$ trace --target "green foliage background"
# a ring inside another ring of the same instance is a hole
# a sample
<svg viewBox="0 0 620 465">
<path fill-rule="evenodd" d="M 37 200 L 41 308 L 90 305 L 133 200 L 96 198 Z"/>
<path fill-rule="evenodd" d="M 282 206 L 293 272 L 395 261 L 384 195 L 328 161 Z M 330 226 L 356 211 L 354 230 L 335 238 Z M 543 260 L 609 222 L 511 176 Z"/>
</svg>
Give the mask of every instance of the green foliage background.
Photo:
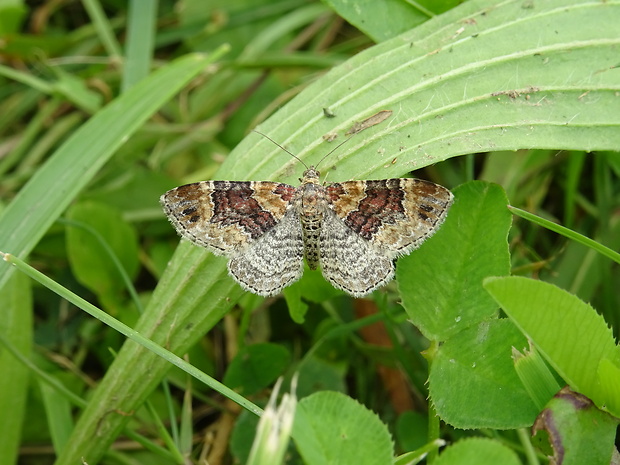
<svg viewBox="0 0 620 465">
<path fill-rule="evenodd" d="M 0 199 L 0 250 L 21 258 L 169 351 L 188 356 L 190 363 L 261 405 L 274 379 L 299 372 L 298 395 L 337 390 L 359 401 L 322 392 L 301 402 L 294 458 L 309 463 L 361 463 L 358 454 L 377 464 L 388 456 L 437 458 L 435 438 L 457 441 L 436 463 L 470 463 L 468 456 L 535 464 L 545 459 L 524 434 L 542 408 L 510 356 L 533 341 L 545 358 L 541 368 L 560 385 L 568 384 L 617 416 L 620 355 L 615 341 L 620 325 L 617 265 L 593 250 L 510 215 L 507 204 L 532 211 L 617 250 L 620 158 L 619 2 L 543 1 L 399 2 L 316 2 L 303 0 L 203 2 L 85 0 L 81 3 L 29 5 L 18 1 L 0 5 Z M 119 335 L 1 262 L 0 410 L 13 413 L 0 423 L 0 463 L 38 463 L 28 448 L 48 447 L 44 463 L 179 463 L 208 453 L 192 436 L 215 424 L 228 457 L 247 458 L 253 425 L 249 412 L 239 415 L 234 432 L 227 434 L 218 412 L 231 408 L 219 395 L 188 378 L 154 352 Z M 280 180 L 295 184 L 304 167 L 270 141 L 250 131 L 255 127 L 311 165 L 348 137 L 348 128 L 382 110 L 393 111 L 388 120 L 353 136 L 319 167 L 328 181 L 398 177 L 414 173 L 453 189 L 457 200 L 442 230 L 418 251 L 399 261 L 396 283 L 372 295 L 374 314 L 362 317 L 359 304 L 326 284 L 318 273 L 308 272 L 278 300 L 245 295 L 226 274 L 225 260 L 179 240 L 156 203 L 160 194 L 177 185 L 205 179 Z M 398 367 L 416 407 L 402 411 L 376 373 L 376 366 Z M 359 331 L 378 321 L 386 327 L 388 347 L 373 345 Z M 332 438 L 362 435 L 361 431 L 374 431 L 368 450 L 330 442 Z M 528 282 L 482 280 L 511 274 L 536 278 L 558 286 L 543 290 Z M 319 412 L 346 412 L 351 423 L 327 428 Z M 112 446 L 122 434 L 143 446 L 138 452 L 121 452 Z M 501 441 L 482 440 L 476 428 L 494 429 Z M 573 353 L 556 341 L 566 335 L 579 340 Z M 613 420 L 599 437 L 612 437 Z M 530 287 L 543 301 L 528 301 Z M 603 445 L 600 464 L 612 449 Z M 591 303 L 595 310 L 559 288 Z"/>
</svg>

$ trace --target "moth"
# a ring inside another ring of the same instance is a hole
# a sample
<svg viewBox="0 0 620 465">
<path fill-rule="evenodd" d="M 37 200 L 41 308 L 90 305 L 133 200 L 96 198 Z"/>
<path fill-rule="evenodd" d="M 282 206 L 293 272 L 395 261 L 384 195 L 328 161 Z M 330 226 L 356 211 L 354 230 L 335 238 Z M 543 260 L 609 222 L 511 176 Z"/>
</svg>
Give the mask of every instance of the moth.
<svg viewBox="0 0 620 465">
<path fill-rule="evenodd" d="M 321 184 L 319 171 L 310 165 L 304 172 L 298 187 L 282 183 L 265 181 L 204 181 L 177 187 L 163 194 L 160 200 L 166 215 L 181 236 L 217 254 L 228 257 L 228 273 L 246 290 L 262 296 L 273 296 L 300 278 L 304 269 L 304 258 L 311 270 L 320 268 L 325 279 L 335 287 L 355 297 L 362 297 L 389 282 L 394 277 L 394 260 L 410 253 L 436 232 L 445 219 L 454 196 L 448 189 L 428 181 L 406 178 L 375 180 L 358 180 Z"/>
</svg>

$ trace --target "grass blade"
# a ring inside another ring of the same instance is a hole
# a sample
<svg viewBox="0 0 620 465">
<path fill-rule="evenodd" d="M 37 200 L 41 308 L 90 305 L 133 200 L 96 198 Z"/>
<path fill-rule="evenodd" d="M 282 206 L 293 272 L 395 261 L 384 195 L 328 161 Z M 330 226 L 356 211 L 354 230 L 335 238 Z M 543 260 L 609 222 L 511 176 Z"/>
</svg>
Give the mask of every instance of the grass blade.
<svg viewBox="0 0 620 465">
<path fill-rule="evenodd" d="M 117 149 L 134 132 L 162 105 L 208 64 L 221 55 L 222 50 L 208 57 L 197 55 L 188 55 L 159 70 L 151 76 L 115 100 L 87 122 L 66 141 L 36 173 L 7 207 L 0 219 L 0 248 L 22 258 L 29 253 L 49 227 Z M 13 271 L 3 262 L 0 266 L 0 290 Z"/>
</svg>

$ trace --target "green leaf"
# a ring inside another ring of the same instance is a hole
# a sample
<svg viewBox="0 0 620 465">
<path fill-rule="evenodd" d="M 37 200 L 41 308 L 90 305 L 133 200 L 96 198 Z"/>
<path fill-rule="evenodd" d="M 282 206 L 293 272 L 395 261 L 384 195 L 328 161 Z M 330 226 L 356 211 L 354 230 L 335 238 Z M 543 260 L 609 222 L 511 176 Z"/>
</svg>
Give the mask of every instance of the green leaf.
<svg viewBox="0 0 620 465">
<path fill-rule="evenodd" d="M 398 0 L 385 0 L 378 2 L 371 0 L 362 0 L 354 2 L 339 0 L 322 0 L 347 21 L 363 32 L 376 42 L 380 42 L 394 37 L 420 24 L 433 15 L 429 12 L 425 13 L 410 3 Z"/>
<path fill-rule="evenodd" d="M 620 391 L 617 386 L 620 386 L 620 364 L 616 360 L 616 364 L 608 359 L 602 359 L 599 364 L 597 372 L 601 385 L 601 397 L 607 400 L 607 406 L 614 406 L 613 412 L 617 412 L 616 406 L 620 405 Z"/>
<path fill-rule="evenodd" d="M 548 406 L 539 416 L 534 427 L 534 432 L 541 429 L 545 429 L 554 452 L 555 463 L 566 465 L 609 465 L 612 461 L 616 431 L 619 420 L 595 407 L 589 399 L 582 395 L 572 392 L 569 388 L 564 388 L 549 402 Z"/>
<path fill-rule="evenodd" d="M 305 315 L 310 307 L 302 300 L 301 287 L 297 282 L 282 291 L 292 320 L 298 324 L 302 324 L 305 319 Z"/>
<path fill-rule="evenodd" d="M 54 68 L 57 79 L 52 85 L 53 92 L 61 95 L 70 102 L 74 104 L 79 108 L 88 113 L 94 113 L 101 108 L 102 95 L 88 88 L 85 81 L 73 75 L 65 72 L 61 67 Z"/>
<path fill-rule="evenodd" d="M 63 144 L 34 175 L 3 212 L 0 221 L 0 250 L 22 258 L 30 252 L 51 225 L 119 147 L 164 103 L 168 100 L 194 76 L 212 61 L 211 57 L 188 55 L 159 70 L 126 93 L 116 99 L 90 119 Z M 6 263 L 0 263 L 0 290 L 12 272 Z"/>
<path fill-rule="evenodd" d="M 238 389 L 245 396 L 250 396 L 265 388 L 271 384 L 283 373 L 290 362 L 291 356 L 290 352 L 285 348 L 276 344 L 265 343 L 246 346 L 240 350 L 231 362 L 224 377 L 223 383 L 232 389 Z"/>
<path fill-rule="evenodd" d="M 398 418 L 396 424 L 395 433 L 399 450 L 412 451 L 424 446 L 428 440 L 428 420 L 425 415 L 414 411 L 404 411 Z"/>
<path fill-rule="evenodd" d="M 257 416 L 245 410 L 244 409 L 236 419 L 230 439 L 229 447 L 231 452 L 239 463 L 245 464 L 247 462 L 255 435 L 259 420 Z"/>
<path fill-rule="evenodd" d="M 115 255 L 130 278 L 134 278 L 139 268 L 137 233 L 131 225 L 124 221 L 120 212 L 105 204 L 91 201 L 85 201 L 73 205 L 68 212 L 68 217 L 75 223 L 68 225 L 66 237 L 67 243 L 67 251 L 72 271 L 79 282 L 96 293 L 103 302 L 113 302 L 119 298 L 115 295 L 126 286 L 118 268 L 103 244 L 101 240 L 109 247 L 109 251 Z"/>
<path fill-rule="evenodd" d="M 204 251 L 197 256 L 194 252 L 194 246 L 184 242 L 179 246 L 169 265 L 179 273 L 164 273 L 149 303 L 151 308 L 155 305 L 163 311 L 154 313 L 147 308 L 136 324 L 135 331 L 152 341 L 159 342 L 174 353 L 182 354 L 220 320 L 227 313 L 243 293 L 228 276 L 222 257 L 216 257 Z M 57 460 L 57 465 L 74 463 L 73 457 L 86 456 L 85 461 L 94 463 L 108 448 L 108 443 L 118 436 L 128 420 L 128 416 L 110 413 L 110 411 L 128 412 L 138 408 L 170 368 L 170 363 L 162 359 L 154 351 L 128 340 L 122 347 L 79 419 L 68 444 Z M 92 436 L 100 433 L 99 441 L 92 441 Z"/>
<path fill-rule="evenodd" d="M 73 407 L 67 398 L 53 387 L 41 381 L 39 385 L 41 392 L 47 420 L 55 452 L 58 454 L 65 446 L 69 438 L 74 425 L 71 413 Z"/>
<path fill-rule="evenodd" d="M 457 155 L 490 150 L 513 150 L 521 148 L 616 149 L 620 144 L 620 112 L 616 112 L 618 84 L 615 71 L 620 33 L 616 25 L 620 20 L 620 6 L 581 1 L 549 0 L 532 9 L 523 8 L 520 1 L 498 2 L 487 0 L 466 3 L 399 36 L 359 53 L 312 84 L 260 127 L 261 131 L 302 158 L 308 164 L 314 164 L 334 146 L 321 137 L 334 132 L 340 142 L 352 125 L 382 110 L 393 110 L 393 115 L 388 120 L 357 135 L 327 160 L 338 169 L 330 171 L 329 181 L 398 177 L 408 172 Z M 282 180 L 294 183 L 302 169 L 298 162 L 258 134 L 250 134 L 226 159 L 218 173 L 220 179 Z M 322 112 L 326 106 L 337 116 L 329 119 Z"/>
<path fill-rule="evenodd" d="M 346 367 L 341 364 L 331 362 L 314 355 L 307 355 L 299 366 L 298 386 L 297 391 L 298 397 L 302 398 L 318 391 L 333 391 L 346 392 Z"/>
<path fill-rule="evenodd" d="M 515 369 L 523 385 L 538 409 L 542 410 L 549 401 L 561 388 L 549 367 L 534 346 L 530 350 L 526 350 L 524 354 L 515 349 L 513 351 L 513 356 L 515 365 Z"/>
<path fill-rule="evenodd" d="M 471 438 L 459 441 L 444 450 L 444 451 L 434 463 L 434 465 L 521 465 L 521 463 L 515 453 L 510 449 L 499 442 L 490 439 L 480 438 Z"/>
<path fill-rule="evenodd" d="M 148 75 L 154 53 L 154 37 L 157 30 L 157 12 L 158 2 L 155 0 L 143 0 L 140 2 L 129 2 L 128 15 L 128 35 L 125 46 L 126 50 L 125 62 L 123 68 L 123 75 L 122 86 L 124 92 L 137 83 Z"/>
<path fill-rule="evenodd" d="M 429 388 L 430 396 L 441 419 L 455 427 L 464 429 L 479 428 L 495 428 L 504 429 L 524 427 L 532 425 L 539 411 L 524 388 L 514 369 L 512 357 L 512 347 L 522 349 L 527 346 L 527 341 L 508 319 L 487 321 L 458 333 L 440 346 L 431 366 L 429 378 Z"/>
<path fill-rule="evenodd" d="M 393 459 L 393 449 L 392 440 L 387 428 L 376 415 L 358 402 L 343 394 L 324 391 L 302 399 L 297 407 L 293 436 L 298 449 L 307 465 L 321 465 L 333 463 L 343 465 L 389 464 Z"/>
<path fill-rule="evenodd" d="M 500 186 L 482 182 L 471 182 L 454 189 L 455 201 L 438 233 L 418 250 L 399 260 L 396 275 L 403 305 L 410 319 L 428 339 L 444 340 L 461 330 L 481 321 L 497 312 L 497 306 L 482 287 L 482 280 L 488 276 L 508 274 L 510 264 L 507 237 L 512 217 L 506 208 L 507 199 Z"/>
<path fill-rule="evenodd" d="M 0 306 L 2 313 L 0 320 L 0 388 L 0 412 L 11 412 L 4 415 L 0 425 L 0 463 L 12 464 L 17 462 L 20 440 L 27 401 L 29 378 L 28 368 L 13 356 L 5 346 L 9 344 L 16 350 L 26 357 L 30 356 L 32 341 L 32 305 L 31 282 L 28 277 L 20 273 L 12 276 L 4 290 L 0 294 Z"/>
<path fill-rule="evenodd" d="M 533 341 L 537 348 L 558 373 L 574 390 L 591 398 L 600 409 L 604 407 L 617 416 L 620 416 L 620 406 L 618 396 L 608 397 L 608 384 L 601 385 L 599 366 L 605 360 L 618 367 L 618 348 L 614 340 L 612 332 L 604 320 L 591 306 L 565 291 L 551 284 L 520 277 L 488 278 L 483 285 L 524 334 Z"/>
<path fill-rule="evenodd" d="M 27 14 L 27 9 L 23 2 L 18 0 L 16 1 L 3 2 L 2 6 L 0 6 L 0 35 L 5 37 L 10 34 L 16 34 L 21 28 L 22 20 Z"/>
</svg>

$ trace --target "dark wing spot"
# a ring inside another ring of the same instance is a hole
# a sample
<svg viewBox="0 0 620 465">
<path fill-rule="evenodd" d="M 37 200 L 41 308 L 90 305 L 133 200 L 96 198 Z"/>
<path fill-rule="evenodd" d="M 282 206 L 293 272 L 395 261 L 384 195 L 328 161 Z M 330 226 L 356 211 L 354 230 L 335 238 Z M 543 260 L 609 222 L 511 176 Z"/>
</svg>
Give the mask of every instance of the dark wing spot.
<svg viewBox="0 0 620 465">
<path fill-rule="evenodd" d="M 211 195 L 213 206 L 213 215 L 210 221 L 225 226 L 236 224 L 240 227 L 253 238 L 259 237 L 278 223 L 269 211 L 263 209 L 254 197 L 256 195 L 249 182 L 220 182 L 223 184 L 215 186 L 223 189 L 215 189 Z"/>
<path fill-rule="evenodd" d="M 367 181 L 365 189 L 365 196 L 360 202 L 357 209 L 350 213 L 344 221 L 348 226 L 363 237 L 370 240 L 376 234 L 383 224 L 391 224 L 395 222 L 398 217 L 402 216 L 405 212 L 402 202 L 404 197 L 404 193 L 397 178 L 392 180 Z"/>
</svg>

